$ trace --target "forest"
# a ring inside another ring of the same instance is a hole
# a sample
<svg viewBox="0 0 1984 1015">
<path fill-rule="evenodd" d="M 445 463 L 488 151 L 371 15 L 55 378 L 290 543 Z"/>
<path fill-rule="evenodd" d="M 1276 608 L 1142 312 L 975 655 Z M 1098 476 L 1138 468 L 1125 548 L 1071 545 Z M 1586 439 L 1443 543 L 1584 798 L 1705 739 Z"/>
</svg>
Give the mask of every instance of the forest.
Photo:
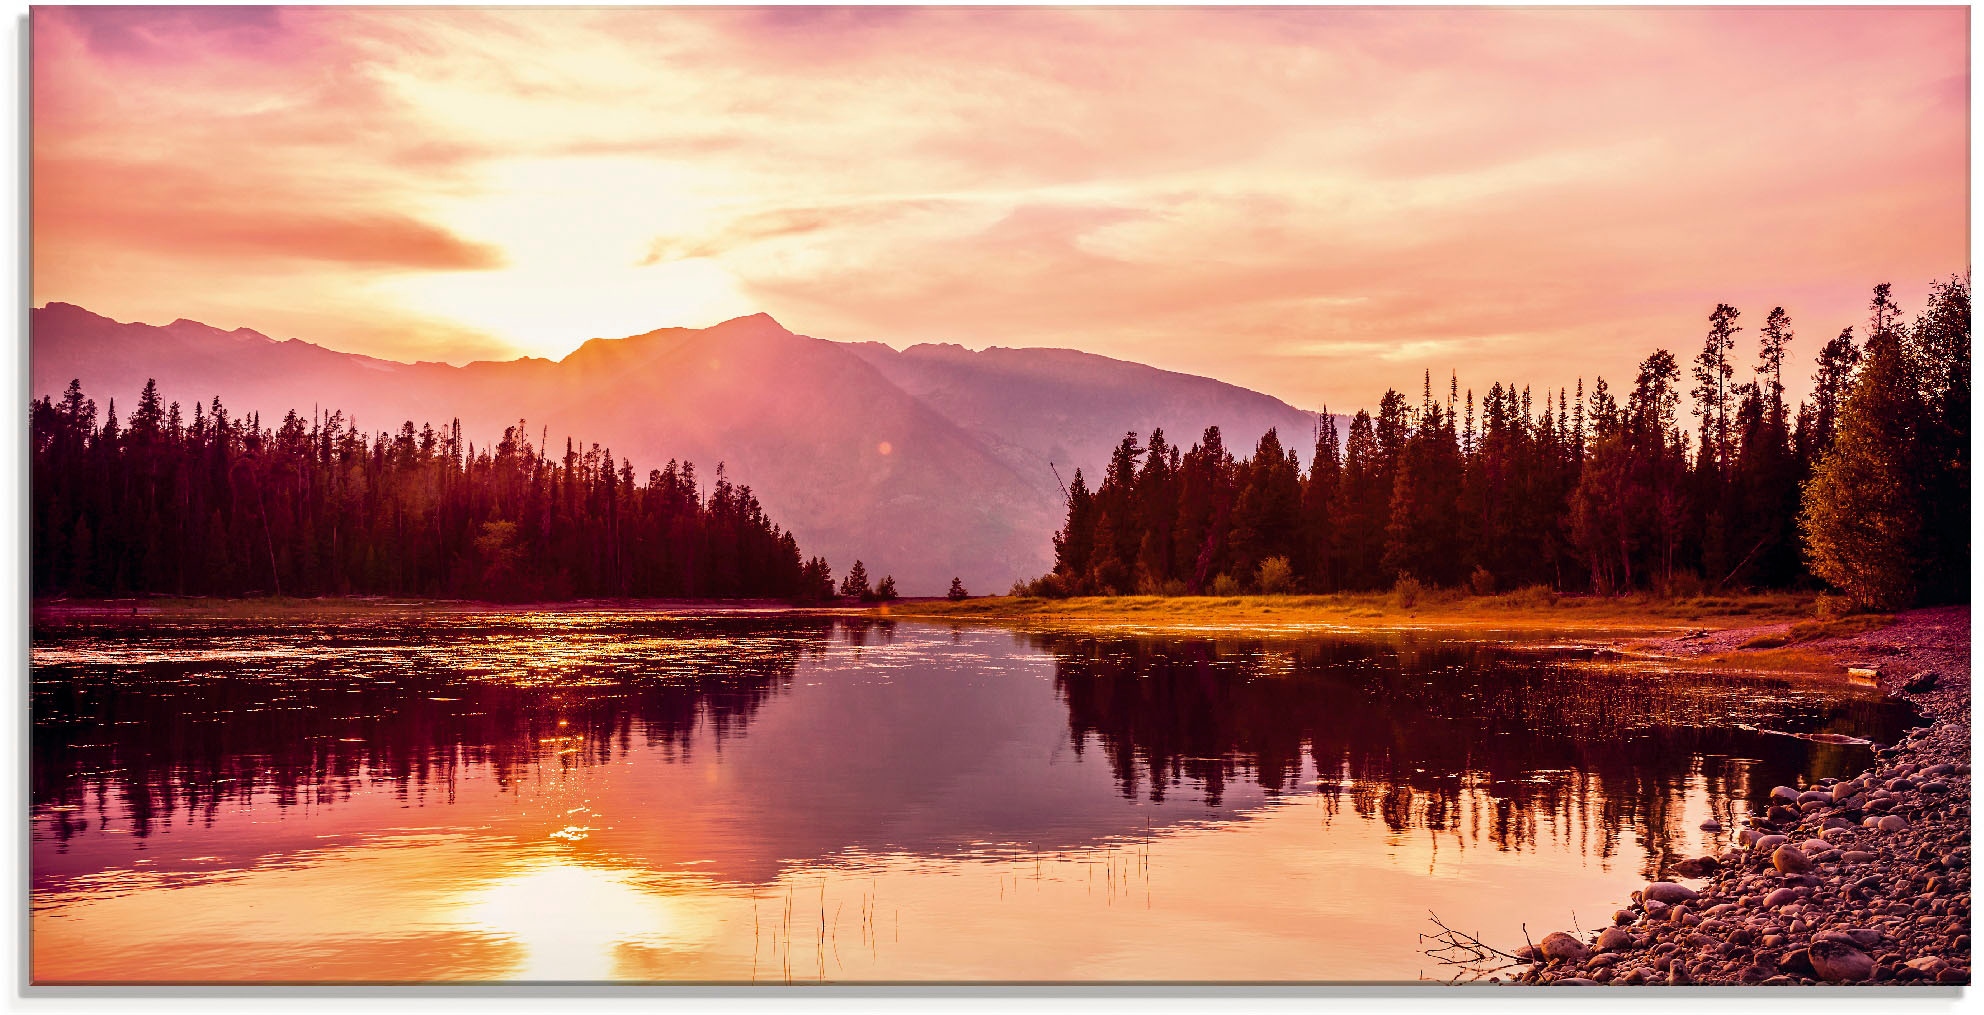
<svg viewBox="0 0 1984 1015">
<path fill-rule="evenodd" d="M 479 449 L 463 440 L 460 422 L 367 435 L 336 411 L 305 419 L 292 411 L 271 429 L 256 415 L 233 417 L 216 397 L 210 407 L 163 405 L 154 383 L 147 383 L 129 417 L 120 419 L 113 400 L 103 417 L 75 381 L 61 399 L 45 397 L 31 403 L 31 581 L 35 596 L 152 594 L 304 596 L 366 594 L 518 600 L 609 597 L 821 599 L 835 592 L 824 559 L 802 560 L 795 538 L 768 519 L 750 490 L 727 481 L 720 466 L 706 492 L 692 464 L 671 461 L 638 484 L 631 464 L 594 444 L 580 452 L 569 439 L 561 458 L 531 444 L 524 423 L 506 429 L 502 441 Z"/>
<path fill-rule="evenodd" d="M 1921 312 L 1909 322 L 1886 283 L 1875 287 L 1862 341 L 1849 326 L 1817 348 L 1811 397 L 1790 407 L 1783 382 L 1795 331 L 1783 308 L 1772 309 L 1758 329 L 1754 366 L 1738 380 L 1739 309 L 1719 303 L 1709 315 L 1701 350 L 1686 367 L 1666 348 L 1651 352 L 1622 392 L 1602 378 L 1550 393 L 1496 382 L 1479 398 L 1453 377 L 1440 393 L 1428 373 L 1417 406 L 1394 390 L 1340 429 L 1326 408 L 1319 418 L 1309 467 L 1271 430 L 1239 459 L 1215 426 L 1184 450 L 1159 431 L 1126 434 L 1093 490 L 1079 471 L 1070 483 L 1052 573 L 1013 589 L 1019 595 L 1311 593 L 1388 589 L 1400 583 L 1488 592 L 1542 586 L 1562 592 L 1687 594 L 1738 589 L 1818 589 L 1855 608 L 1968 599 L 1969 279 L 1955 276 L 1934 285 Z"/>
</svg>

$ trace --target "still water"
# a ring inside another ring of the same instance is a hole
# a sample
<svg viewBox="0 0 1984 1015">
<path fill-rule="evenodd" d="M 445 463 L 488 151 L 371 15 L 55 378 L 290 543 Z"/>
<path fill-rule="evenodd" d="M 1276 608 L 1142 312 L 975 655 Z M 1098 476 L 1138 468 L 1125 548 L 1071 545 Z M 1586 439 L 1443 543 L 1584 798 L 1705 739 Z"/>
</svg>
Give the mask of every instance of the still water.
<svg viewBox="0 0 1984 1015">
<path fill-rule="evenodd" d="M 1718 675 L 1598 660 L 1587 650 L 1444 642 L 1429 636 L 1242 640 L 1027 633 L 811 614 L 572 612 L 339 615 L 315 619 L 37 623 L 32 646 L 32 972 L 36 982 L 175 981 L 1394 981 L 1454 975 L 1420 953 L 1429 914 L 1508 946 L 1556 929 L 1601 927 L 1630 891 L 1672 862 L 1725 844 L 1697 827 L 1711 815 L 1730 825 L 1775 784 L 1858 770 L 1867 751 L 1783 734 L 1826 732 L 1890 742 L 1912 717 L 1866 690 L 1786 675 Z"/>
</svg>

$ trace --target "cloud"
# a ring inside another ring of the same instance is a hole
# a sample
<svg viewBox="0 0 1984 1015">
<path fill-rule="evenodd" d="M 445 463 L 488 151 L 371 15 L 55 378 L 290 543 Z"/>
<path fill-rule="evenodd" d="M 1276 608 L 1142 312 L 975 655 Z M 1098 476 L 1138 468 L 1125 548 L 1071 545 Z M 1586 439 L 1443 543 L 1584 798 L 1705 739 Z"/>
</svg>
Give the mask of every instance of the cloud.
<svg viewBox="0 0 1984 1015">
<path fill-rule="evenodd" d="M 113 244 L 125 249 L 149 249 L 161 256 L 207 262 L 254 258 L 326 262 L 358 268 L 388 268 L 445 271 L 494 269 L 505 263 L 502 252 L 493 246 L 468 241 L 440 227 L 394 211 L 308 200 L 279 188 L 225 185 L 205 169 L 135 163 L 50 160 L 38 160 L 33 212 L 37 231 L 59 232 L 64 242 L 90 241 Z"/>
<path fill-rule="evenodd" d="M 464 357 L 501 342 L 557 355 L 597 326 L 644 330 L 752 308 L 822 338 L 1079 347 L 1229 379 L 1305 404 L 1360 404 L 1429 370 L 1555 386 L 1597 372 L 1622 376 L 1655 344 L 1690 352 L 1714 303 L 1787 307 L 1809 336 L 1857 322 L 1874 281 L 1914 292 L 1968 262 L 1967 12 L 1953 8 L 463 9 L 290 8 L 239 12 L 42 8 L 34 13 L 36 302 L 60 298 L 108 312 L 198 289 L 249 325 L 392 355 L 394 339 L 367 318 L 455 322 Z M 307 321 L 284 316 L 278 295 L 324 308 Z"/>
</svg>

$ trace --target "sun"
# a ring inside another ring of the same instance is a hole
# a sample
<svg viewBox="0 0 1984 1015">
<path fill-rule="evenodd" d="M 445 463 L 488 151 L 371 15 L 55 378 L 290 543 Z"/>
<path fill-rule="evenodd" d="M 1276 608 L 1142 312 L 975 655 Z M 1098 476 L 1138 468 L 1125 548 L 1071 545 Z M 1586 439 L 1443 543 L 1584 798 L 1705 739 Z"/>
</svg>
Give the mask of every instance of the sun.
<svg viewBox="0 0 1984 1015">
<path fill-rule="evenodd" d="M 378 282 L 385 294 L 413 310 L 494 335 L 523 354 L 559 358 L 592 337 L 625 337 L 664 327 L 703 327 L 760 310 L 747 299 L 739 279 L 716 255 L 658 261 L 650 255 L 658 240 L 707 235 L 721 224 L 716 200 L 702 191 L 691 174 L 665 162 L 630 158 L 563 158 L 508 161 L 492 168 L 474 191 L 435 206 L 430 212 L 458 234 L 499 247 L 506 263 L 495 270 L 403 275 Z"/>
</svg>

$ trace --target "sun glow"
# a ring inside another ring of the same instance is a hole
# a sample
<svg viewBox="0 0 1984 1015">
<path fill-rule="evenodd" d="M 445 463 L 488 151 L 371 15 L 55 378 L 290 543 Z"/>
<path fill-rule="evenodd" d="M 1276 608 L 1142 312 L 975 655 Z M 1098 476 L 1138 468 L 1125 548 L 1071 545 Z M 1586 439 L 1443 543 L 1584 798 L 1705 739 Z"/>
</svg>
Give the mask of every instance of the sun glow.
<svg viewBox="0 0 1984 1015">
<path fill-rule="evenodd" d="M 701 327 L 757 311 L 718 256 L 660 257 L 654 251 L 674 238 L 708 232 L 716 203 L 701 191 L 691 173 L 661 161 L 625 158 L 566 158 L 510 161 L 494 167 L 476 190 L 434 207 L 433 216 L 460 234 L 500 248 L 505 264 L 496 270 L 395 276 L 378 282 L 379 289 L 419 311 L 490 333 L 525 354 L 559 358 L 594 337 L 622 337 L 662 326 Z"/>
<path fill-rule="evenodd" d="M 515 980 L 596 981 L 614 978 L 618 963 L 615 952 L 624 945 L 664 946 L 683 937 L 683 918 L 667 898 L 640 888 L 631 874 L 560 861 L 525 869 L 478 890 L 464 900 L 460 919 L 468 926 L 513 939 L 524 948 L 521 963 L 507 975 Z"/>
</svg>

